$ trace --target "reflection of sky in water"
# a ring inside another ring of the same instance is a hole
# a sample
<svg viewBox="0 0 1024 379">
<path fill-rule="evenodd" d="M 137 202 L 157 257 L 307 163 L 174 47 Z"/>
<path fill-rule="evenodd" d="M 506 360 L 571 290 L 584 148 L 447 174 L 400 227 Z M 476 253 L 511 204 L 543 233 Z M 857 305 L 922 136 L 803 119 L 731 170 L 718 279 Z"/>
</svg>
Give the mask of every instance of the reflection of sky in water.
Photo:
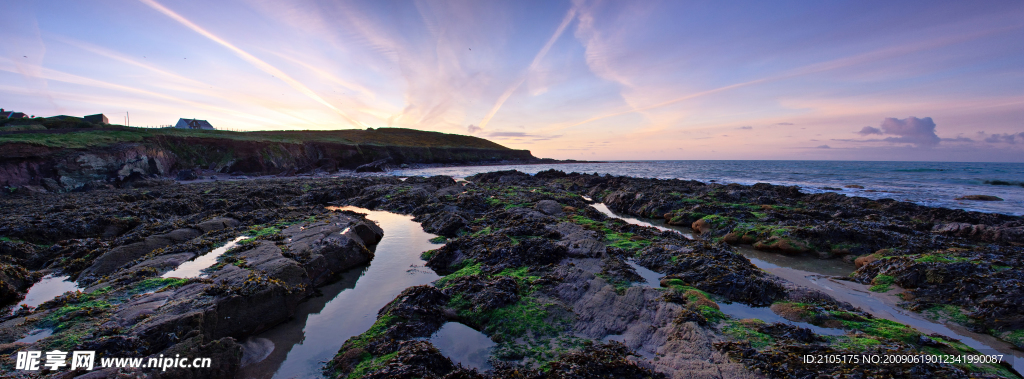
<svg viewBox="0 0 1024 379">
<path fill-rule="evenodd" d="M 660 287 L 660 279 L 663 275 L 654 271 L 641 266 L 630 259 L 629 261 L 625 262 L 630 265 L 639 275 L 645 279 L 646 283 L 637 283 L 651 287 L 656 288 Z"/>
<path fill-rule="evenodd" d="M 484 371 L 491 368 L 489 361 L 490 354 L 496 343 L 492 341 L 484 334 L 458 322 L 448 322 L 428 340 L 454 363 Z"/>
<path fill-rule="evenodd" d="M 368 266 L 356 267 L 342 275 L 339 281 L 320 288 L 325 296 L 311 299 L 300 305 L 300 310 L 292 320 L 259 335 L 272 341 L 276 350 L 265 360 L 257 365 L 244 369 L 246 378 L 314 378 L 323 376 L 319 369 L 335 355 L 346 340 L 369 329 L 376 320 L 377 311 L 408 287 L 427 284 L 439 278 L 432 270 L 419 268 L 426 264 L 419 256 L 424 251 L 440 247 L 428 241 L 437 236 L 424 232 L 419 224 L 412 221 L 412 217 L 381 211 L 372 211 L 355 207 L 340 207 L 333 210 L 350 210 L 367 214 L 367 218 L 379 224 L 384 231 L 384 237 L 374 249 L 375 255 Z"/>
<path fill-rule="evenodd" d="M 776 314 L 768 307 L 754 307 L 740 303 L 728 303 L 720 302 L 718 304 L 722 312 L 737 319 L 749 319 L 747 318 L 758 319 L 770 323 L 784 323 L 804 328 L 810 329 L 817 334 L 826 335 L 844 335 L 845 331 L 841 329 L 826 328 L 807 323 L 790 321 Z"/>
<path fill-rule="evenodd" d="M 162 275 L 163 278 L 192 278 L 200 276 L 203 270 L 217 264 L 217 258 L 235 246 L 243 240 L 250 238 L 245 236 L 241 236 L 229 242 L 223 246 L 216 248 L 209 252 L 190 261 L 184 262 L 175 269 Z"/>
<path fill-rule="evenodd" d="M 806 255 L 788 255 L 777 253 L 760 251 L 748 246 L 741 245 L 734 247 L 737 252 L 746 257 L 755 265 L 764 269 L 782 267 L 786 267 L 818 274 L 832 276 L 846 276 L 853 272 L 856 268 L 854 264 L 838 259 L 821 259 Z"/>
<path fill-rule="evenodd" d="M 53 334 L 53 330 L 49 329 L 36 329 L 29 332 L 29 334 L 14 342 L 28 343 L 32 343 L 40 340 L 44 338 L 48 337 Z"/>
<path fill-rule="evenodd" d="M 47 275 L 29 289 L 24 300 L 14 307 L 15 310 L 24 305 L 35 307 L 45 302 L 53 299 L 67 292 L 79 290 L 79 288 L 75 282 L 67 281 L 68 276 L 62 276 L 56 277 Z"/>
</svg>

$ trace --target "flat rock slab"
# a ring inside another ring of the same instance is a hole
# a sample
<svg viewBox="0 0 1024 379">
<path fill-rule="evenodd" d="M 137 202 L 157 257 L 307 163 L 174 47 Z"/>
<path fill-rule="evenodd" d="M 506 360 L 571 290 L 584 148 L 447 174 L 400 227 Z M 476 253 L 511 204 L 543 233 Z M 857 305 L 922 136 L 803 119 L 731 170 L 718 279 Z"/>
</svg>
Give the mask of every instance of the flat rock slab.
<svg viewBox="0 0 1024 379">
<path fill-rule="evenodd" d="M 261 241 L 255 248 L 241 252 L 238 257 L 245 259 L 247 264 L 254 269 L 261 270 L 272 278 L 280 280 L 291 286 L 296 286 L 302 284 L 309 284 L 309 279 L 306 274 L 306 270 L 294 260 L 284 257 L 280 248 L 276 246 L 273 242 L 265 241 Z"/>
<path fill-rule="evenodd" d="M 244 261 L 243 265 L 227 264 L 209 275 L 209 281 L 186 284 L 180 288 L 151 295 L 120 306 L 117 310 L 118 320 L 131 329 L 131 334 L 155 346 L 170 346 L 184 339 L 199 335 L 211 340 L 232 336 L 250 335 L 267 329 L 291 317 L 299 303 L 308 296 L 315 287 L 327 281 L 336 273 L 369 260 L 374 254 L 368 247 L 378 243 L 383 236 L 383 231 L 374 223 L 350 214 L 341 214 L 324 221 L 305 222 L 290 226 L 280 233 L 286 237 L 282 242 L 259 240 L 244 250 L 232 254 Z"/>
<path fill-rule="evenodd" d="M 157 249 L 190 240 L 203 234 L 197 229 L 183 228 L 164 234 L 149 236 L 144 241 L 121 246 L 115 248 L 97 258 L 92 265 L 81 273 L 80 278 L 99 278 L 110 274 L 122 266 L 139 258 Z"/>
</svg>

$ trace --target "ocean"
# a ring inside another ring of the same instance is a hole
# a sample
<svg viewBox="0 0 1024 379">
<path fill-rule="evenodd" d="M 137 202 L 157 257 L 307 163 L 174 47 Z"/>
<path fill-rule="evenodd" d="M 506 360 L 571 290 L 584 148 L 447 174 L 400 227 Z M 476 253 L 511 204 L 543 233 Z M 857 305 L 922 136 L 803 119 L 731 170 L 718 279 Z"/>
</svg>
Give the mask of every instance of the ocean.
<svg viewBox="0 0 1024 379">
<path fill-rule="evenodd" d="M 483 172 L 512 169 L 531 174 L 550 169 L 560 170 L 565 172 L 594 173 L 647 178 L 695 180 L 705 182 L 752 184 L 761 182 L 774 184 L 800 186 L 805 193 L 834 192 L 873 199 L 889 198 L 929 206 L 1024 216 L 1024 163 L 882 162 L 850 161 L 618 161 L 603 163 L 588 163 L 443 167 L 394 170 L 389 175 L 402 176 L 419 176 L 446 175 L 460 178 Z M 993 195 L 1004 201 L 972 201 L 955 199 L 965 195 Z M 856 185 L 864 188 L 844 188 L 850 185 Z"/>
</svg>

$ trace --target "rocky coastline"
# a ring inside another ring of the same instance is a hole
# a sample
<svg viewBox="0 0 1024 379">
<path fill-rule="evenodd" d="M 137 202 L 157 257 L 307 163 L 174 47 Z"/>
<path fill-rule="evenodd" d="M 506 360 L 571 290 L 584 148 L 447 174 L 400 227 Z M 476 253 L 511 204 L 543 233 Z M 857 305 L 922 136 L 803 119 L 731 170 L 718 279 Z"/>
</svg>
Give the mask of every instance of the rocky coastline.
<svg viewBox="0 0 1024 379">
<path fill-rule="evenodd" d="M 3 194 L 19 191 L 60 193 L 105 188 L 126 188 L 144 186 L 155 180 L 270 176 L 324 175 L 357 172 L 379 172 L 415 165 L 465 165 L 559 163 L 555 160 L 535 158 L 528 150 L 510 149 L 490 141 L 473 137 L 395 128 L 310 132 L 248 132 L 244 133 L 165 130 L 137 130 L 129 128 L 115 128 L 108 130 L 54 130 L 34 131 L 29 138 L 18 139 L 17 132 L 0 133 L 0 188 Z"/>
<path fill-rule="evenodd" d="M 342 270 L 374 259 L 374 247 L 387 232 L 359 213 L 327 209 L 346 205 L 410 215 L 444 244 L 422 254 L 427 267 L 443 277 L 430 285 L 409 287 L 379 311 L 375 325 L 347 341 L 322 369 L 328 378 L 586 378 L 608 376 L 627 378 L 951 377 L 970 378 L 1020 377 L 1009 364 L 926 363 L 908 364 L 806 363 L 804 355 L 926 354 L 955 356 L 980 353 L 951 337 L 925 334 L 900 323 L 878 318 L 852 304 L 765 272 L 735 250 L 738 245 L 809 260 L 842 260 L 855 263 L 858 269 L 842 280 L 871 286 L 872 291 L 898 294 L 902 307 L 991 336 L 1024 350 L 1024 218 L 845 196 L 832 193 L 804 194 L 797 188 L 758 183 L 754 186 L 590 175 L 548 170 L 532 176 L 515 171 L 489 172 L 457 181 L 449 177 L 353 177 L 189 182 L 155 181 L 133 188 L 98 187 L 85 193 L 17 192 L 0 199 L 5 214 L 0 215 L 0 302 L 12 312 L 0 319 L 0 377 L 24 377 L 14 369 L 13 354 L 25 350 L 96 350 L 100 355 L 142 357 L 179 354 L 213 357 L 213 369 L 157 371 L 110 369 L 88 373 L 88 377 L 233 378 L 253 351 L 245 339 L 289 319 L 300 302 L 311 297 Z M 455 362 L 426 340 L 448 322 L 458 322 L 481 332 L 498 344 L 491 355 L 492 370 L 480 371 Z M 33 284 L 46 276 L 67 276 L 82 288 L 34 306 L 14 307 Z M 201 278 L 164 278 L 177 266 L 241 236 L 247 237 L 218 258 Z M 767 308 L 787 320 L 838 331 L 828 336 L 797 325 L 730 316 L 722 311 L 728 303 Z M 692 228 L 697 237 L 623 222 L 597 211 L 594 202 L 620 213 Z M 659 273 L 660 283 L 646 284 L 637 267 Z M 43 372 L 35 376 L 68 378 L 87 373 Z M 39 329 L 53 334 L 30 342 L 18 342 Z"/>
</svg>

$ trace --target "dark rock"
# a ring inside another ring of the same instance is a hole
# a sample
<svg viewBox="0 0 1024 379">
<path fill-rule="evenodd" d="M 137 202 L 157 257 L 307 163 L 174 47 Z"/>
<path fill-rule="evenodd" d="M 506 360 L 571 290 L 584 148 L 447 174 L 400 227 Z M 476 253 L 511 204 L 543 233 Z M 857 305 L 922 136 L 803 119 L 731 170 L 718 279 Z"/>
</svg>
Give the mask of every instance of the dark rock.
<svg viewBox="0 0 1024 379">
<path fill-rule="evenodd" d="M 470 222 L 461 214 L 456 212 L 446 211 L 428 214 L 418 217 L 417 221 L 421 222 L 425 231 L 435 234 L 451 238 L 457 236 L 458 232 L 464 228 Z"/>
<path fill-rule="evenodd" d="M 176 179 L 180 181 L 189 181 L 198 179 L 198 175 L 195 171 L 190 169 L 177 171 Z"/>
<path fill-rule="evenodd" d="M 363 378 L 383 379 L 388 378 L 436 378 L 449 373 L 455 369 L 451 360 L 441 354 L 439 350 L 428 342 L 424 341 L 401 341 L 396 356 L 372 372 L 366 374 Z"/>
<path fill-rule="evenodd" d="M 937 224 L 933 227 L 932 232 L 939 234 L 951 236 L 955 236 L 977 240 L 992 242 L 998 242 L 1002 241 L 1024 243 L 1024 227 L 1019 226 L 1013 227 L 1009 227 L 980 224 L 974 225 L 967 223 L 948 223 L 946 224 Z"/>
<path fill-rule="evenodd" d="M 271 278 L 281 281 L 290 286 L 308 285 L 312 282 L 307 275 L 307 271 L 295 260 L 284 257 L 280 248 L 273 243 L 268 241 L 262 241 L 257 244 L 256 247 L 239 253 L 238 256 L 246 261 L 247 266 L 263 271 Z"/>
<path fill-rule="evenodd" d="M 385 172 L 391 170 L 390 159 L 382 159 L 373 162 L 358 166 L 355 171 L 358 172 Z"/>
<path fill-rule="evenodd" d="M 665 378 L 664 374 L 654 372 L 648 368 L 642 367 L 628 358 L 632 353 L 627 347 L 617 342 L 602 344 L 589 344 L 579 352 L 568 354 L 556 361 L 550 363 L 549 378 L 568 379 L 580 379 L 606 377 L 619 378 Z"/>
<path fill-rule="evenodd" d="M 235 227 L 241 223 L 237 220 L 232 218 L 224 217 L 216 217 L 212 219 L 201 223 L 195 226 L 204 233 L 212 231 Z"/>
<path fill-rule="evenodd" d="M 996 196 L 986 195 L 964 195 L 966 196 L 957 197 L 956 200 L 965 200 L 986 201 L 1003 201 L 1003 199 Z"/>
<path fill-rule="evenodd" d="M 92 265 L 80 274 L 79 280 L 92 280 L 111 273 L 118 268 L 147 254 L 157 249 L 190 240 L 202 234 L 199 230 L 191 229 L 183 229 L 175 230 L 169 233 L 149 236 L 144 241 L 117 247 L 105 253 L 97 258 Z"/>
<path fill-rule="evenodd" d="M 519 287 L 516 281 L 509 277 L 503 277 L 490 281 L 484 279 L 479 276 L 474 275 L 458 278 L 447 283 L 444 292 L 450 295 L 463 294 L 472 306 L 473 312 L 485 312 L 516 303 L 519 299 Z"/>
<path fill-rule="evenodd" d="M 555 201 L 551 200 L 542 200 L 535 205 L 535 209 L 545 214 L 549 215 L 558 216 L 562 215 L 562 205 Z"/>
<path fill-rule="evenodd" d="M 190 359 L 201 358 L 209 358 L 212 365 L 207 368 L 172 368 L 164 370 L 153 370 L 150 377 L 156 379 L 187 379 L 210 378 L 233 378 L 240 366 L 242 355 L 242 347 L 232 338 L 228 337 L 204 343 L 202 337 L 193 337 L 163 352 L 163 356 L 169 357 L 182 356 Z"/>
</svg>

